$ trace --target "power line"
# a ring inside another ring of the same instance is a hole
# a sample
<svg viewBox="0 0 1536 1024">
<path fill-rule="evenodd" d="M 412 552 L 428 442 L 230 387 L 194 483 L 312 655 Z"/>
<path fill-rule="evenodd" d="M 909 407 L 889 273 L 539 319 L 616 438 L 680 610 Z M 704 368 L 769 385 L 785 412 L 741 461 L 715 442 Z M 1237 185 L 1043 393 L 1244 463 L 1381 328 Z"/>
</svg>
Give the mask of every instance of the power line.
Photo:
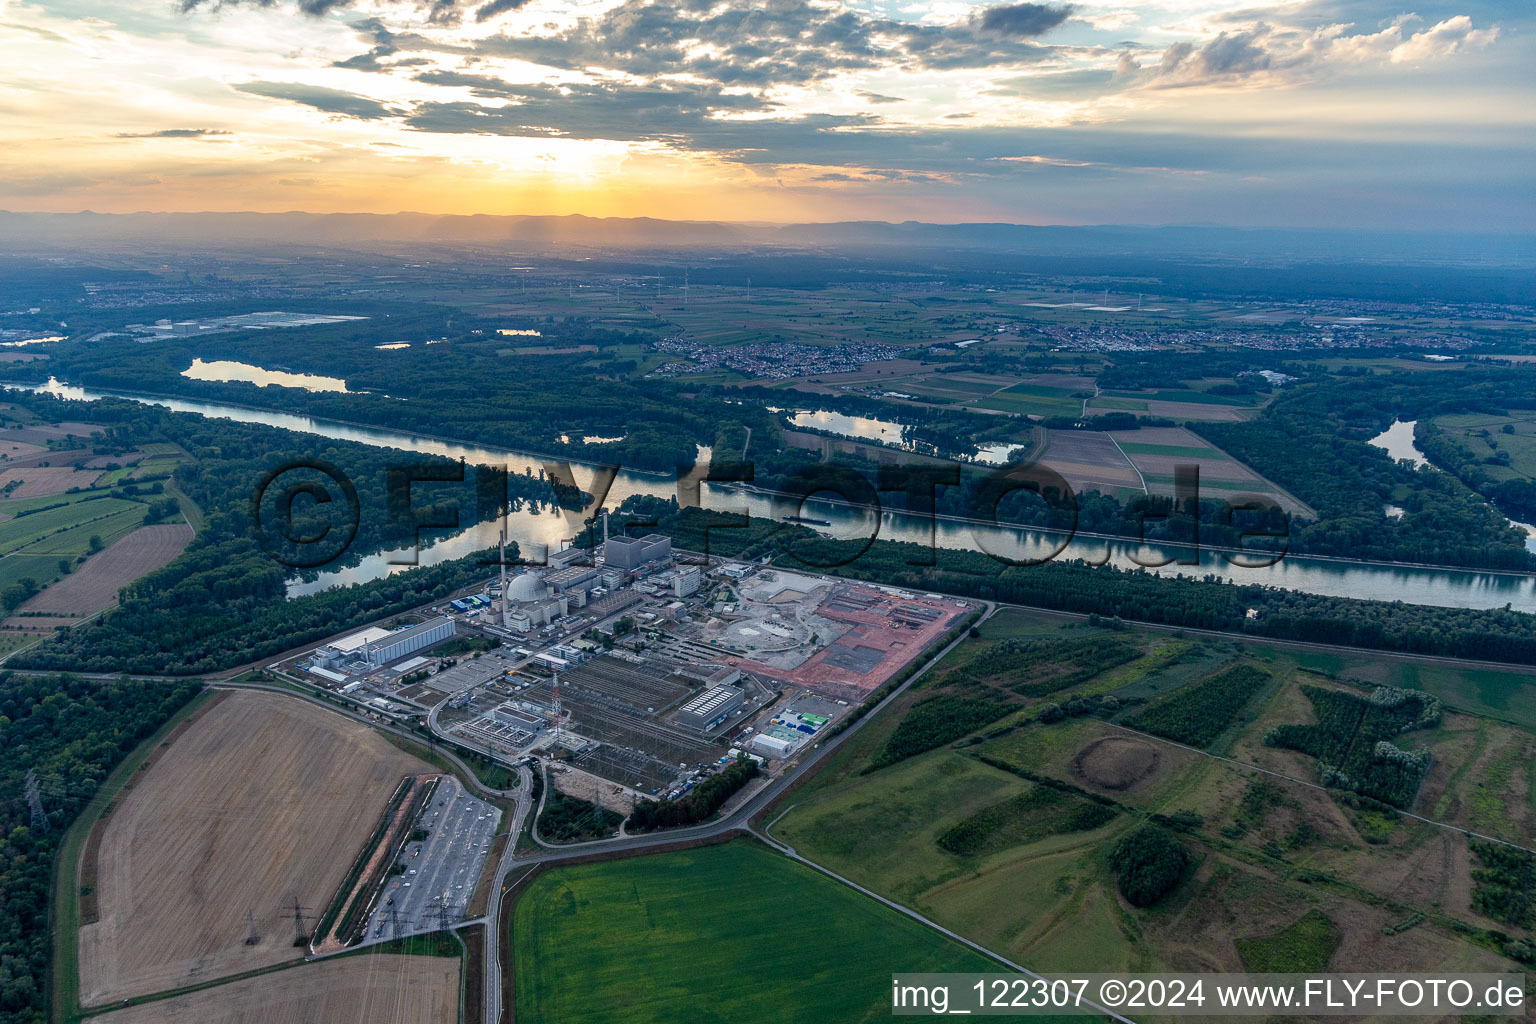
<svg viewBox="0 0 1536 1024">
<path fill-rule="evenodd" d="M 253 912 L 248 910 L 246 917 L 248 928 L 248 934 L 244 941 L 244 945 L 253 946 L 259 944 L 261 938 L 257 931 L 256 925 Z"/>
<path fill-rule="evenodd" d="M 51 825 L 42 804 L 38 780 L 34 770 L 29 769 L 25 783 L 25 793 L 30 812 L 30 830 L 36 834 L 47 834 L 51 829 Z"/>
<path fill-rule="evenodd" d="M 311 919 L 303 912 L 312 908 L 300 905 L 296 895 L 290 908 L 293 912 L 294 930 L 294 947 L 307 945 L 310 937 L 305 928 L 305 921 Z"/>
</svg>

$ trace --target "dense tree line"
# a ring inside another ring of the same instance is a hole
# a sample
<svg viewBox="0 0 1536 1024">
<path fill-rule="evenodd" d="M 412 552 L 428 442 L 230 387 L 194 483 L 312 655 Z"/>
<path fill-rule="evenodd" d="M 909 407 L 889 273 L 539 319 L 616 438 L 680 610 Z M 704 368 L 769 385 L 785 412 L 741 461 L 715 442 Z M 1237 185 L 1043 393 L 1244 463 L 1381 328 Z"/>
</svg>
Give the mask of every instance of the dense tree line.
<svg viewBox="0 0 1536 1024">
<path fill-rule="evenodd" d="M 1250 665 L 1236 665 L 1154 704 L 1126 721 L 1126 725 L 1196 747 L 1205 748 L 1231 725 L 1249 701 L 1271 678 L 1270 673 Z"/>
<path fill-rule="evenodd" d="M 622 816 L 608 809 L 594 806 L 591 802 L 567 795 L 552 789 L 537 820 L 540 838 L 556 842 L 575 842 L 609 837 L 618 829 L 623 820 Z"/>
<path fill-rule="evenodd" d="M 954 741 L 1002 717 L 1015 709 L 1015 705 L 989 697 L 969 697 L 946 694 L 940 694 L 918 702 L 904 715 L 879 754 L 863 771 L 867 773 Z"/>
<path fill-rule="evenodd" d="M 1259 418 L 1250 422 L 1191 424 L 1198 432 L 1311 505 L 1320 514 L 1315 522 L 1299 522 L 1291 537 L 1290 550 L 1345 557 L 1482 568 L 1529 570 L 1536 562 L 1524 546 L 1525 537 L 1462 480 L 1436 469 L 1414 469 L 1366 442 L 1400 418 L 1425 418 L 1450 412 L 1503 410 L 1536 406 L 1536 371 L 1520 367 L 1336 379 L 1286 392 Z M 1388 518 L 1383 510 L 1390 503 L 1405 510 L 1401 519 Z"/>
<path fill-rule="evenodd" d="M 733 795 L 761 773 L 757 761 L 741 755 L 736 762 L 701 782 L 690 792 L 676 800 L 641 800 L 635 807 L 628 821 L 628 830 L 641 832 L 664 828 L 689 826 L 707 820 Z"/>
<path fill-rule="evenodd" d="M 1468 846 L 1482 866 L 1471 870 L 1474 887 L 1471 904 L 1477 911 L 1497 921 L 1523 928 L 1536 927 L 1536 858 L 1523 850 L 1500 843 L 1471 839 Z"/>
<path fill-rule="evenodd" d="M 935 840 L 941 848 L 957 856 L 972 857 L 1006 847 L 1034 841 L 1048 836 L 1093 830 L 1113 820 L 1118 812 L 1114 807 L 1079 798 L 1069 793 L 1038 784 L 1022 794 L 988 806 L 962 819 L 939 834 Z"/>
<path fill-rule="evenodd" d="M 1428 418 L 1417 421 L 1415 428 L 1415 440 L 1419 448 L 1434 465 L 1451 473 L 1469 487 L 1484 495 L 1512 518 L 1527 521 L 1536 520 L 1536 482 L 1524 476 L 1513 476 L 1508 468 L 1510 460 L 1508 452 L 1496 452 L 1490 461 L 1478 457 Z M 1498 446 L 1498 440 L 1490 437 L 1488 444 Z"/>
<path fill-rule="evenodd" d="M 1085 637 L 1010 638 L 992 644 L 965 667 L 966 673 L 982 678 L 995 678 L 1005 682 L 1008 688 L 1024 696 L 1045 696 L 1084 682 L 1102 672 L 1135 659 L 1143 652 L 1131 641 L 1119 637 L 1094 635 Z"/>
<path fill-rule="evenodd" d="M 51 350 L 47 373 L 12 363 L 0 368 L 0 377 L 37 382 L 51 375 L 85 386 L 182 395 L 294 412 L 638 468 L 666 471 L 694 464 L 698 444 L 710 444 L 721 421 L 744 421 L 763 438 L 774 432 L 773 417 L 755 406 L 728 406 L 667 379 L 631 378 L 637 363 L 616 354 L 623 345 L 632 350 L 656 339 L 655 332 L 616 330 L 575 317 L 529 322 L 526 329 L 540 331 L 538 338 L 500 336 L 512 317 L 476 317 L 445 306 L 370 303 L 356 309 L 369 319 L 307 327 L 301 331 L 244 331 L 142 345 L 128 337 L 61 343 Z M 180 376 L 194 358 L 237 361 L 343 378 L 347 393 L 259 387 L 251 383 L 196 381 Z M 409 348 L 382 351 L 375 346 L 405 341 Z"/>
<path fill-rule="evenodd" d="M 983 553 L 938 549 L 934 566 L 923 565 L 931 552 L 921 545 L 886 541 L 837 541 L 800 527 L 755 520 L 743 529 L 740 518 L 691 508 L 661 519 L 661 528 L 678 546 L 702 551 L 706 536 L 714 557 L 752 558 L 772 555 L 787 567 L 799 564 L 836 567 L 836 572 L 889 585 L 1130 620 L 1271 638 L 1523 664 L 1536 664 L 1536 616 L 1507 609 L 1465 609 L 1317 595 L 1263 585 L 1230 583 L 1215 577 L 1160 576 L 1148 571 L 1086 565 L 1079 561 L 1055 561 L 1033 566 L 1008 566 Z"/>
<path fill-rule="evenodd" d="M 199 691 L 199 683 L 146 684 L 127 681 L 96 683 L 69 676 L 29 677 L 0 672 L 0 787 L 8 796 L 0 805 L 0 951 L 0 1024 L 33 1024 L 46 1019 L 46 995 L 52 956 L 49 917 L 50 882 L 62 835 L 113 768 Z M 37 779 L 49 828 L 34 830 L 29 805 L 22 795 L 29 769 Z"/>
<path fill-rule="evenodd" d="M 1440 716 L 1440 701 L 1424 693 L 1381 687 L 1369 698 L 1343 691 L 1305 685 L 1301 688 L 1314 708 L 1317 722 L 1309 725 L 1283 725 L 1270 730 L 1263 739 L 1266 745 L 1296 750 L 1318 759 L 1319 778 L 1324 786 L 1347 790 L 1402 809 L 1411 805 L 1430 766 L 1430 751 L 1406 751 L 1391 741 L 1401 733 L 1438 724 Z"/>
</svg>

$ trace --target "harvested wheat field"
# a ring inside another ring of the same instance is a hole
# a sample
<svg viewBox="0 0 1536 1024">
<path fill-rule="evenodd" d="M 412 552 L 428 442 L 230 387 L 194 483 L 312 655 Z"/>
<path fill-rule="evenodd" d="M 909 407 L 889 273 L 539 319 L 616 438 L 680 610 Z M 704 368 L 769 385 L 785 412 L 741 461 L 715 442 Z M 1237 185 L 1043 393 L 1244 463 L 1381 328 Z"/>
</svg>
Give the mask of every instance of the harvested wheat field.
<svg viewBox="0 0 1536 1024">
<path fill-rule="evenodd" d="M 294 947 L 293 901 L 321 914 L 374 829 L 402 776 L 433 771 L 430 766 L 396 748 L 372 730 L 296 698 L 266 693 L 236 692 L 212 708 L 181 735 L 111 813 L 96 856 L 98 920 L 84 924 L 79 935 L 81 1005 L 89 1006 L 206 981 L 299 957 L 306 950 Z M 258 942 L 248 946 L 248 913 L 254 917 Z"/>
<path fill-rule="evenodd" d="M 23 603 L 17 610 L 21 613 L 50 613 L 67 617 L 90 616 L 116 603 L 119 590 L 140 577 L 162 567 L 181 554 L 193 537 L 192 527 L 183 523 L 142 526 L 89 558 L 81 567 Z"/>
<path fill-rule="evenodd" d="M 339 1021 L 388 1022 L 392 1024 L 453 1024 L 458 1020 L 459 963 L 453 958 L 380 954 L 327 960 L 112 1012 L 92 1019 L 100 1024 L 160 1024 L 165 1021 L 192 1024 L 332 1024 Z"/>
<path fill-rule="evenodd" d="M 18 479 L 22 483 L 7 496 L 13 498 L 23 498 L 61 494 L 73 488 L 90 488 L 101 474 L 99 470 L 80 470 L 67 466 L 35 466 L 7 469 L 0 473 L 0 487 Z"/>
</svg>

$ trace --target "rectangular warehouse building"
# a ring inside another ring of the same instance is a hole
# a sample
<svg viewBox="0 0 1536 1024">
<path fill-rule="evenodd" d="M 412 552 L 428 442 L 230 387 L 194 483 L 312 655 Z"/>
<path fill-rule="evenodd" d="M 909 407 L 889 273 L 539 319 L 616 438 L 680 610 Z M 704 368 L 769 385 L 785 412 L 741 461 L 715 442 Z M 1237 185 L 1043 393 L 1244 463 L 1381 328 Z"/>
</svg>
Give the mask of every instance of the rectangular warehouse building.
<svg viewBox="0 0 1536 1024">
<path fill-rule="evenodd" d="M 706 732 L 720 725 L 743 706 L 744 690 L 733 686 L 715 686 L 706 690 L 686 703 L 674 716 L 676 723 L 701 732 Z"/>
<path fill-rule="evenodd" d="M 511 703 L 504 703 L 493 709 L 492 716 L 495 721 L 500 724 L 513 727 L 529 733 L 540 733 L 544 727 L 544 721 L 519 709 Z"/>
<path fill-rule="evenodd" d="M 608 539 L 604 547 L 605 567 L 632 570 L 647 562 L 671 559 L 671 538 L 658 534 L 651 534 L 640 538 L 614 537 Z"/>
<path fill-rule="evenodd" d="M 766 734 L 759 734 L 753 738 L 749 746 L 752 751 L 771 758 L 782 760 L 789 756 L 795 748 L 795 744 L 790 741 Z"/>
<path fill-rule="evenodd" d="M 366 657 L 371 664 L 378 666 L 408 655 L 437 642 L 451 638 L 455 631 L 454 620 L 446 615 L 419 624 L 392 632 L 369 642 L 366 647 Z"/>
</svg>

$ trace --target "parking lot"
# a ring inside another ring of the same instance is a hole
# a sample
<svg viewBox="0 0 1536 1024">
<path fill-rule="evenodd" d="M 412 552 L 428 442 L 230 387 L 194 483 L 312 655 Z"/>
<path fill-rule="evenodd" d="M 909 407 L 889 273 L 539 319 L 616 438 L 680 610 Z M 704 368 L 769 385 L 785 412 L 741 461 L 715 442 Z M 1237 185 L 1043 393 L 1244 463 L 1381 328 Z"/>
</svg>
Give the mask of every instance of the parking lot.
<svg viewBox="0 0 1536 1024">
<path fill-rule="evenodd" d="M 501 814 L 499 809 L 468 794 L 457 780 L 446 775 L 416 824 L 429 832 L 424 840 L 408 842 L 400 858 L 406 873 L 390 878 L 371 917 L 364 942 L 393 939 L 396 919 L 401 935 L 435 930 L 439 923 L 439 907 L 446 902 L 450 924 L 462 920 L 488 856 Z"/>
</svg>

